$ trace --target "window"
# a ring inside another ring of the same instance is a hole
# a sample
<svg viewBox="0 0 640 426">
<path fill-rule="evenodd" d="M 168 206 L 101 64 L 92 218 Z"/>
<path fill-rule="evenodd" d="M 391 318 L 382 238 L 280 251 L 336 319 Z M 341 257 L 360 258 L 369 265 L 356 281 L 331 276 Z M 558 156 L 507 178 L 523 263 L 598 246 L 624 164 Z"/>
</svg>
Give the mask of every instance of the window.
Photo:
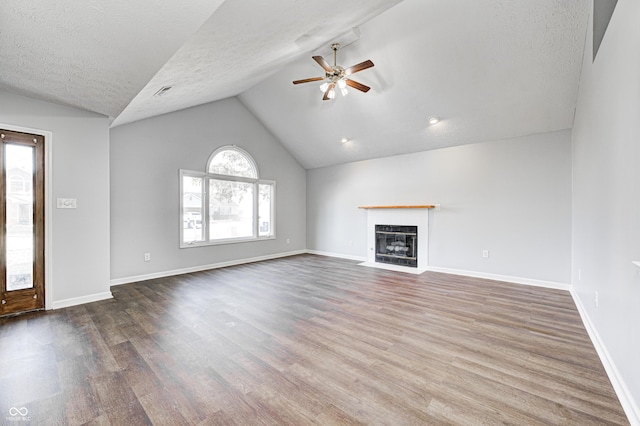
<svg viewBox="0 0 640 426">
<path fill-rule="evenodd" d="M 274 220 L 275 182 L 260 179 L 255 161 L 247 152 L 234 146 L 225 146 L 215 151 L 209 159 L 205 172 L 180 170 L 181 201 L 181 247 L 189 247 L 203 245 L 219 244 L 275 238 Z"/>
</svg>

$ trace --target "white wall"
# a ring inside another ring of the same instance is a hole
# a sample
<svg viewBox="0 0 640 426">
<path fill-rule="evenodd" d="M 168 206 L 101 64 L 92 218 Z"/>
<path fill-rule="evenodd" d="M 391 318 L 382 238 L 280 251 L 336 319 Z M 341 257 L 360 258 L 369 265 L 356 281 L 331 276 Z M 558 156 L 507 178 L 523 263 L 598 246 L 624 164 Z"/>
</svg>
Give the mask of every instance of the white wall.
<svg viewBox="0 0 640 426">
<path fill-rule="evenodd" d="M 571 241 L 571 153 L 570 134 L 569 130 L 531 136 L 442 149 L 310 170 L 307 175 L 307 241 L 309 250 L 366 258 L 366 211 L 356 207 L 363 205 L 441 204 L 441 211 L 430 210 L 429 263 L 431 267 L 562 284 L 570 283 Z M 485 249 L 491 252 L 487 260 L 480 256 Z"/>
<path fill-rule="evenodd" d="M 305 231 L 306 222 L 305 199 L 306 183 L 305 171 L 297 162 L 235 97 L 117 127 L 111 129 L 111 278 L 117 282 L 217 264 L 301 250 L 306 248 Z M 248 151 L 257 162 L 261 178 L 276 180 L 276 227 L 277 239 L 245 243 L 179 249 L 179 221 L 179 169 L 204 171 L 210 154 L 219 147 L 234 144 Z M 151 253 L 151 262 L 144 262 L 143 253 Z"/>
<path fill-rule="evenodd" d="M 45 261 L 52 272 L 47 284 L 47 300 L 53 302 L 53 308 L 110 297 L 109 284 L 109 121 L 107 117 L 73 108 L 36 100 L 0 91 L 0 125 L 13 126 L 51 133 L 52 139 L 44 141 L 53 145 L 52 160 L 48 165 L 51 169 L 52 198 L 47 199 L 46 203 L 51 209 L 52 219 L 45 224 L 51 229 L 49 245 L 51 250 Z M 55 201 L 57 197 L 77 199 L 77 209 L 55 209 Z"/>
<path fill-rule="evenodd" d="M 640 283 L 639 270 L 630 263 L 640 258 L 640 4 L 637 0 L 619 0 L 594 63 L 592 59 L 591 33 L 588 34 L 576 116 L 573 132 L 574 190 L 573 207 L 573 279 L 574 293 L 610 362 L 609 373 L 619 382 L 618 393 L 622 390 L 628 401 L 622 400 L 628 415 L 640 425 L 640 335 L 637 328 L 640 323 Z M 594 302 L 598 292 L 598 307 Z"/>
</svg>

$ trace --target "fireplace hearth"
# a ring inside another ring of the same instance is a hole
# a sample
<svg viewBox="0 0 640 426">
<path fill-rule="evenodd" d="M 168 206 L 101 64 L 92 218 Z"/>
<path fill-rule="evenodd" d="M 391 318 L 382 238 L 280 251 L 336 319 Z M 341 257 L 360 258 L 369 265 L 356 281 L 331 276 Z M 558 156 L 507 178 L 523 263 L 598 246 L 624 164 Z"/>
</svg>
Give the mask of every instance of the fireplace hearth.
<svg viewBox="0 0 640 426">
<path fill-rule="evenodd" d="M 418 226 L 382 225 L 375 225 L 375 262 L 391 264 L 416 268 L 418 264 Z"/>
</svg>

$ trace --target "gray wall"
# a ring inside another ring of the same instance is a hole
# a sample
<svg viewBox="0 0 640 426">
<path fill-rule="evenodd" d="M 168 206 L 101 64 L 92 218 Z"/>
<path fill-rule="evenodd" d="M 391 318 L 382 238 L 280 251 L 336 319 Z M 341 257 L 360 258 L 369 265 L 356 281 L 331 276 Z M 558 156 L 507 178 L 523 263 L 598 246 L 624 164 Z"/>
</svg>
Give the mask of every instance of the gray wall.
<svg viewBox="0 0 640 426">
<path fill-rule="evenodd" d="M 306 249 L 305 171 L 296 161 L 235 97 L 224 100 L 113 128 L 111 132 L 111 279 L 120 279 L 161 273 Z M 257 162 L 261 178 L 276 180 L 276 227 L 277 239 L 246 243 L 179 249 L 179 169 L 204 171 L 210 154 L 219 146 L 234 144 L 248 151 Z M 151 262 L 144 262 L 143 253 L 151 253 Z"/>
<path fill-rule="evenodd" d="M 49 165 L 52 170 L 52 198 L 46 200 L 47 205 L 52 206 L 52 220 L 46 224 L 51 228 L 51 250 L 46 261 L 52 272 L 49 295 L 56 306 L 70 299 L 81 298 L 84 302 L 109 293 L 109 121 L 107 117 L 73 108 L 35 100 L 0 91 L 0 124 L 52 132 L 52 161 Z M 77 210 L 55 209 L 55 201 L 57 197 L 77 199 Z"/>
<path fill-rule="evenodd" d="M 571 238 L 571 147 L 569 130 L 443 149 L 310 170 L 307 175 L 307 240 L 309 250 L 366 258 L 366 211 L 356 207 L 363 205 L 441 204 L 441 211 L 430 210 L 429 265 L 435 267 L 566 284 L 570 283 Z M 483 249 L 490 250 L 490 256 L 487 260 L 481 256 Z"/>
<path fill-rule="evenodd" d="M 627 390 L 631 405 L 635 405 L 635 421 L 640 425 L 640 336 L 638 332 L 640 321 L 640 283 L 639 270 L 630 262 L 640 260 L 640 24 L 640 2 L 632 0 L 619 0 L 595 60 L 591 61 L 591 43 L 587 41 L 575 122 L 573 132 L 574 173 L 573 226 L 573 282 L 574 290 L 597 336 L 608 353 L 613 368 L 610 369 Z M 598 292 L 598 306 L 594 301 Z"/>
</svg>

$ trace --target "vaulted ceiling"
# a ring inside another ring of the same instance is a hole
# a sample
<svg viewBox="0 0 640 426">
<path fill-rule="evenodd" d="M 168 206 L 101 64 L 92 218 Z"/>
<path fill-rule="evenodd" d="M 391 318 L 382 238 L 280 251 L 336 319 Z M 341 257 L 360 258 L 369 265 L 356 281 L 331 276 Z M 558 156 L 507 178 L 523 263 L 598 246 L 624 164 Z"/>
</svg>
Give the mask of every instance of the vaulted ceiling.
<svg viewBox="0 0 640 426">
<path fill-rule="evenodd" d="M 319 2 L 300 0 L 195 0 L 184 3 L 173 0 L 110 1 L 38 0 L 4 0 L 0 6 L 0 89 L 97 112 L 112 117 L 112 126 L 116 126 L 236 95 L 306 168 L 570 128 L 576 104 L 590 2 L 585 0 L 330 0 Z M 293 86 L 291 81 L 325 74 L 310 56 L 320 54 L 332 62 L 330 44 L 336 40 L 346 46 L 338 52 L 338 65 L 349 66 L 370 58 L 376 65 L 352 77 L 372 88 L 367 94 L 354 90 L 331 101 L 323 101 L 318 82 Z M 431 127 L 426 120 L 432 114 L 442 119 Z M 153 96 L 161 87 L 172 87 L 161 96 Z"/>
</svg>

